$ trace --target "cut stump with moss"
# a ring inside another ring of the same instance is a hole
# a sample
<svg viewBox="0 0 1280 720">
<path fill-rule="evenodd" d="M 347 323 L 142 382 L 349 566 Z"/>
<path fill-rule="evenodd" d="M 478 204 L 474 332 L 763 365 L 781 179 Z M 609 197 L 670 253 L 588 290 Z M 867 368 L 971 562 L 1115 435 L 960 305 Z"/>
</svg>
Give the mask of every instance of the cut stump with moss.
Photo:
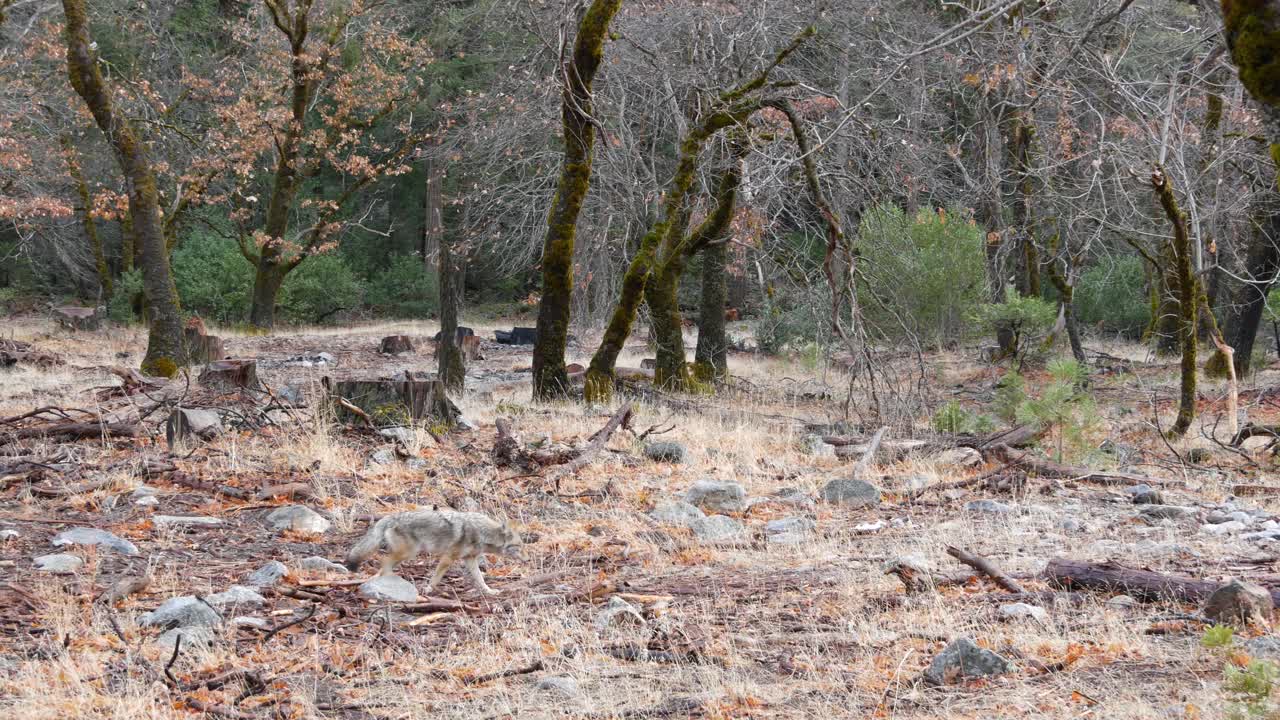
<svg viewBox="0 0 1280 720">
<path fill-rule="evenodd" d="M 371 424 L 378 427 L 404 425 L 412 421 L 422 420 L 453 425 L 460 416 L 460 411 L 448 397 L 444 383 L 438 378 L 419 379 L 402 376 L 396 378 L 376 377 L 325 378 L 323 382 L 336 419 L 340 422 Z"/>
<path fill-rule="evenodd" d="M 208 363 L 198 377 L 200 384 L 208 388 L 221 392 L 233 392 L 241 390 L 256 390 L 261 389 L 257 374 L 256 360 L 248 359 L 226 359 Z"/>
</svg>

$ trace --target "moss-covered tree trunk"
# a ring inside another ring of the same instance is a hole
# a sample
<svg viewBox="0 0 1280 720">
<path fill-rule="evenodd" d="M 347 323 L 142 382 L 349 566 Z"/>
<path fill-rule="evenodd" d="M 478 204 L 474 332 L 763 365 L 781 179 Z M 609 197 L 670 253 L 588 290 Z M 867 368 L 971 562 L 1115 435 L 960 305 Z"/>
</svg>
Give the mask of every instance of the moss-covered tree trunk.
<svg viewBox="0 0 1280 720">
<path fill-rule="evenodd" d="M 726 328 L 726 308 L 728 292 L 727 273 L 727 243 L 713 240 L 702 252 L 701 287 L 694 375 L 705 382 L 727 376 L 727 358 L 728 342 Z"/>
<path fill-rule="evenodd" d="M 1233 301 L 1227 304 L 1226 325 L 1225 333 L 1227 341 L 1235 350 L 1234 360 L 1237 373 L 1243 375 L 1249 371 L 1256 336 L 1266 308 L 1267 298 L 1280 267 L 1280 213 L 1273 210 L 1263 220 L 1266 231 L 1257 231 L 1247 252 L 1246 265 L 1247 273 L 1254 281 L 1242 283 L 1234 294 Z"/>
<path fill-rule="evenodd" d="M 459 392 L 463 390 L 465 381 L 465 364 L 457 336 L 459 309 L 465 269 L 464 259 L 452 239 L 441 236 L 438 243 L 438 263 L 441 329 L 440 340 L 437 345 L 438 376 L 449 391 Z"/>
<path fill-rule="evenodd" d="M 251 307 L 249 320 L 252 325 L 263 330 L 270 330 L 274 325 L 276 307 L 279 293 L 288 271 L 285 264 L 277 259 L 267 259 L 264 252 L 256 264 Z"/>
<path fill-rule="evenodd" d="M 151 316 L 148 345 L 142 366 L 145 373 L 172 377 L 186 362 L 179 303 L 165 248 L 159 196 L 146 144 L 131 121 L 117 112 L 109 90 L 98 68 L 95 46 L 90 36 L 85 0 L 63 0 L 69 81 L 85 103 L 111 147 L 125 179 L 133 230 L 140 249 L 144 288 Z"/>
<path fill-rule="evenodd" d="M 1050 280 L 1058 292 L 1063 314 L 1064 323 L 1073 357 L 1077 362 L 1082 364 L 1086 362 L 1074 309 L 1074 285 L 1069 279 L 1072 273 L 1071 268 L 1076 265 L 1077 259 L 1071 252 L 1069 245 L 1063 249 L 1063 263 L 1066 268 L 1060 270 L 1056 259 L 1050 258 L 1046 265 Z M 1056 235 L 1049 240 L 1051 252 L 1058 252 L 1060 239 Z"/>
<path fill-rule="evenodd" d="M 107 262 L 103 244 L 92 214 L 92 197 L 87 183 L 83 175 L 76 150 L 69 135 L 63 135 L 60 140 L 69 173 L 75 186 L 76 195 L 80 205 L 77 209 L 80 215 L 81 225 L 94 262 L 102 299 L 110 298 L 113 291 L 113 279 Z"/>
<path fill-rule="evenodd" d="M 1172 435 L 1183 436 L 1190 427 L 1196 412 L 1196 373 L 1197 339 L 1196 332 L 1200 291 L 1193 266 L 1193 251 L 1187 225 L 1186 215 L 1180 208 L 1170 182 L 1161 168 L 1152 173 L 1151 184 L 1164 211 L 1174 230 L 1171 248 L 1179 307 L 1178 333 L 1181 350 L 1181 367 L 1179 406 L 1177 418 L 1171 430 Z"/>
<path fill-rule="evenodd" d="M 595 132 L 591 88 L 601 64 L 609 24 L 621 5 L 621 0 L 593 0 L 580 20 L 572 54 L 562 70 L 565 81 L 562 93 L 563 162 L 555 196 L 548 214 L 542 261 L 543 284 L 537 323 L 537 339 L 534 350 L 532 387 L 534 399 L 548 399 L 565 396 L 569 386 L 564 356 L 570 322 L 573 281 L 573 259 L 577 220 L 589 188 Z"/>
</svg>

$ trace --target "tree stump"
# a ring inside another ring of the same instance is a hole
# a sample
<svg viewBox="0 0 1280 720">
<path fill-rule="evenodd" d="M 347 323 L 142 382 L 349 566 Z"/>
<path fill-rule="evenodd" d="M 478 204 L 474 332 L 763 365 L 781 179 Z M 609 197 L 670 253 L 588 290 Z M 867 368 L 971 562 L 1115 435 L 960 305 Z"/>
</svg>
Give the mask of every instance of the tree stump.
<svg viewBox="0 0 1280 720">
<path fill-rule="evenodd" d="M 378 427 L 404 425 L 413 420 L 428 420 L 453 424 L 460 415 L 460 411 L 447 396 L 443 382 L 436 378 L 426 379 L 414 379 L 407 374 L 396 378 L 356 377 L 337 379 L 326 378 L 322 381 L 337 418 L 341 422 L 361 422 Z"/>
<path fill-rule="evenodd" d="M 248 359 L 226 359 L 208 363 L 198 377 L 200 384 L 208 388 L 223 392 L 231 392 L 243 389 L 251 389 L 255 390 L 260 388 L 256 368 L 256 360 Z"/>
<path fill-rule="evenodd" d="M 457 326 L 455 334 L 456 342 L 461 346 L 466 338 L 474 336 L 474 331 L 472 328 L 464 326 Z M 433 337 L 433 341 L 437 343 L 440 342 L 443 336 L 442 331 L 438 331 Z"/>
<path fill-rule="evenodd" d="M 383 338 L 380 343 L 378 352 L 384 354 L 395 354 L 411 352 L 415 349 L 409 336 L 405 335 L 391 335 Z"/>
<path fill-rule="evenodd" d="M 53 312 L 57 321 L 63 326 L 73 330 L 96 330 L 100 328 L 101 320 L 105 313 L 104 308 L 94 308 L 74 306 L 53 307 Z"/>
<path fill-rule="evenodd" d="M 510 332 L 502 331 L 494 331 L 496 341 L 501 344 L 516 345 L 531 345 L 536 344 L 537 338 L 537 329 L 529 327 L 514 327 Z"/>
<path fill-rule="evenodd" d="M 464 359 L 468 362 L 484 359 L 481 353 L 481 342 L 479 337 L 471 336 L 466 336 L 461 339 L 460 344 L 460 349 Z"/>
<path fill-rule="evenodd" d="M 189 361 L 193 364 L 206 364 L 221 360 L 226 356 L 224 341 L 218 336 L 207 335 L 203 327 L 189 326 L 184 329 L 184 340 L 187 350 Z"/>
</svg>

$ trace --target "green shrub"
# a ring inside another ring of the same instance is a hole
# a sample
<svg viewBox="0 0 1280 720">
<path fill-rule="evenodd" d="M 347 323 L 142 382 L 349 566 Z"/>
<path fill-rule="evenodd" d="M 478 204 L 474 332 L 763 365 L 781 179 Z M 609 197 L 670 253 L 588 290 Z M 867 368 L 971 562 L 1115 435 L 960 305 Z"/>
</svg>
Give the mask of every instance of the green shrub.
<svg viewBox="0 0 1280 720">
<path fill-rule="evenodd" d="M 1057 462 L 1063 462 L 1064 450 L 1080 451 L 1087 447 L 1089 435 L 1098 424 L 1096 407 L 1092 398 L 1082 389 L 1086 374 L 1085 368 L 1073 359 L 1060 359 L 1049 362 L 1048 369 L 1051 381 L 1041 389 L 1038 396 L 1029 397 L 1017 408 L 1016 419 L 1022 423 L 1038 425 L 1047 428 L 1055 444 Z"/>
<path fill-rule="evenodd" d="M 1150 323 L 1150 300 L 1146 291 L 1146 278 L 1141 257 L 1125 256 L 1093 266 L 1083 272 L 1073 291 L 1074 308 L 1078 322 L 1135 339 L 1139 338 Z"/>
<path fill-rule="evenodd" d="M 387 317 L 404 318 L 426 318 L 436 316 L 439 308 L 439 293 L 436 274 L 428 270 L 418 256 L 403 255 L 396 258 L 388 268 L 369 280 L 366 303 L 374 313 Z"/>
<path fill-rule="evenodd" d="M 324 254 L 307 259 L 288 275 L 281 290 L 278 305 L 286 320 L 296 323 L 322 323 L 340 311 L 359 309 L 364 289 L 360 280 L 338 254 Z"/>
<path fill-rule="evenodd" d="M 997 416 L 1008 423 L 1016 422 L 1018 408 L 1026 401 L 1026 382 L 1024 377 L 1016 371 L 1010 371 L 1003 376 L 996 386 L 992 408 Z"/>
<path fill-rule="evenodd" d="M 813 299 L 806 301 L 798 302 L 793 298 L 769 301 L 763 311 L 753 322 L 754 335 L 759 352 L 768 355 L 778 355 L 790 349 L 820 342 L 819 332 L 820 324 L 815 309 L 824 306 L 821 301 Z"/>
<path fill-rule="evenodd" d="M 108 317 L 119 324 L 130 324 L 139 320 L 134 311 L 134 299 L 143 292 L 143 282 L 141 270 L 136 268 L 120 275 L 115 282 L 114 291 L 108 303 Z"/>
<path fill-rule="evenodd" d="M 990 330 L 1007 329 L 1013 333 L 1013 347 L 1015 357 L 1024 361 L 1030 348 L 1046 335 L 1053 325 L 1057 316 L 1057 309 L 1054 304 L 1038 298 L 1021 296 L 1011 287 L 1007 287 L 1004 302 L 980 305 L 974 314 L 975 319 Z"/>
<path fill-rule="evenodd" d="M 172 272 L 184 312 L 197 315 L 219 324 L 230 325 L 244 322 L 248 315 L 254 278 L 254 267 L 247 262 L 234 243 L 212 236 L 192 235 L 174 252 L 172 258 Z"/>
<path fill-rule="evenodd" d="M 982 231 L 958 212 L 921 212 L 911 217 L 897 207 L 881 206 L 864 215 L 859 230 L 859 243 L 864 259 L 862 270 L 871 299 L 862 301 L 866 321 L 887 337 L 897 337 L 909 330 L 926 344 L 935 347 L 963 340 L 974 310 L 983 299 L 987 285 Z"/>
<path fill-rule="evenodd" d="M 934 429 L 940 433 L 959 434 L 981 434 L 991 432 L 994 428 L 994 423 L 988 415 L 974 413 L 964 408 L 955 400 L 951 400 L 935 411 L 932 421 Z"/>
</svg>

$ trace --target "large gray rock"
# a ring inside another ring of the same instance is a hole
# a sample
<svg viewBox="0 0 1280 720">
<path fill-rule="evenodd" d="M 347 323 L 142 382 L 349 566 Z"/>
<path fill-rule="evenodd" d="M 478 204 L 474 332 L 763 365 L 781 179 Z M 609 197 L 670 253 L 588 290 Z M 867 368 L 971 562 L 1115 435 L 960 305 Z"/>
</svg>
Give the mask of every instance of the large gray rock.
<svg viewBox="0 0 1280 720">
<path fill-rule="evenodd" d="M 1206 601 L 1203 611 L 1203 615 L 1216 622 L 1240 625 L 1247 625 L 1255 622 L 1265 625 L 1270 621 L 1274 608 L 1272 596 L 1267 589 L 1258 585 L 1234 579 L 1214 591 Z"/>
<path fill-rule="evenodd" d="M 419 599 L 418 592 L 413 584 L 397 576 L 391 575 L 377 576 L 360 585 L 358 591 L 361 596 L 376 600 L 399 602 L 413 602 Z"/>
<path fill-rule="evenodd" d="M 649 514 L 651 518 L 659 522 L 667 524 L 688 527 L 706 517 L 704 512 L 697 507 L 682 501 L 674 501 L 657 506 Z"/>
<path fill-rule="evenodd" d="M 282 562 L 273 560 L 267 563 L 249 575 L 246 579 L 246 584 L 252 587 L 269 587 L 273 586 L 288 573 L 288 569 Z"/>
<path fill-rule="evenodd" d="M 0 530 L 0 542 L 14 540 L 20 537 L 19 531 L 9 528 Z"/>
<path fill-rule="evenodd" d="M 973 448 L 965 447 L 953 447 L 933 456 L 932 461 L 939 465 L 957 468 L 971 468 L 981 465 L 983 461 L 981 453 Z"/>
<path fill-rule="evenodd" d="M 169 599 L 153 611 L 142 616 L 139 621 L 142 625 L 162 627 L 172 626 L 181 628 L 204 627 L 216 627 L 222 621 L 219 613 L 209 604 L 193 596 L 182 596 Z"/>
<path fill-rule="evenodd" d="M 209 595 L 204 599 L 210 604 L 217 608 L 236 607 L 258 607 L 266 604 L 266 598 L 252 589 L 241 585 L 234 585 L 223 592 Z"/>
<path fill-rule="evenodd" d="M 1012 662 L 998 654 L 980 647 L 967 638 L 960 638 L 950 644 L 936 656 L 924 674 L 925 681 L 932 685 L 943 685 L 958 679 L 969 679 L 1006 674 L 1013 671 L 1014 667 Z"/>
<path fill-rule="evenodd" d="M 794 534 L 810 534 L 816 531 L 816 522 L 809 517 L 790 517 L 768 521 L 765 526 L 765 533 L 771 535 Z"/>
<path fill-rule="evenodd" d="M 1275 661 L 1280 660 L 1280 638 L 1272 635 L 1266 635 L 1246 640 L 1242 645 L 1246 652 L 1251 656 L 1255 658 L 1265 659 Z"/>
<path fill-rule="evenodd" d="M 167 652 L 171 652 L 181 637 L 181 648 L 207 647 L 213 644 L 214 634 L 208 627 L 198 626 L 191 627 L 176 627 L 163 633 L 153 641 L 156 646 Z"/>
<path fill-rule="evenodd" d="M 847 478 L 831 480 L 823 488 L 821 492 L 821 499 L 828 503 L 838 504 L 855 508 L 879 506 L 881 496 L 880 490 L 873 485 L 862 480 Z"/>
<path fill-rule="evenodd" d="M 694 483 L 685 494 L 685 501 L 706 511 L 723 513 L 728 512 L 741 512 L 745 510 L 747 503 L 746 492 L 742 485 L 732 482 L 721 482 L 709 479 L 703 479 Z"/>
<path fill-rule="evenodd" d="M 300 505 L 289 505 L 280 507 L 268 514 L 266 519 L 272 530 L 279 531 L 292 530 L 300 532 L 317 533 L 324 533 L 332 524 L 326 519 L 308 507 Z"/>
<path fill-rule="evenodd" d="M 1047 621 L 1048 617 L 1047 611 L 1041 607 L 1024 603 L 1013 603 L 1000 606 L 997 611 L 998 616 L 1006 620 L 1014 620 L 1031 619 L 1042 623 Z"/>
<path fill-rule="evenodd" d="M 745 528 L 738 520 L 722 515 L 711 515 L 697 521 L 690 526 L 696 536 L 704 542 L 718 542 L 738 539 L 745 535 Z"/>
<path fill-rule="evenodd" d="M 810 508 L 816 504 L 812 496 L 797 488 L 790 487 L 780 489 L 774 492 L 768 499 L 769 501 L 804 508 Z"/>
<path fill-rule="evenodd" d="M 83 566 L 83 560 L 77 556 L 63 553 L 39 556 L 34 559 L 36 569 L 54 574 L 73 574 Z"/>
<path fill-rule="evenodd" d="M 218 413 L 208 410 L 189 408 L 176 408 L 171 413 L 166 424 L 166 439 L 169 446 L 191 438 L 208 439 L 217 435 L 223 431 L 222 421 Z"/>
<path fill-rule="evenodd" d="M 199 527 L 215 527 L 223 524 L 223 520 L 218 518 L 203 516 L 182 516 L 156 515 L 152 517 L 152 521 L 157 527 L 172 526 Z"/>
<path fill-rule="evenodd" d="M 644 447 L 645 457 L 656 462 L 663 462 L 679 464 L 685 462 L 687 454 L 685 447 L 678 442 L 665 441 L 650 443 Z"/>
<path fill-rule="evenodd" d="M 369 463 L 377 465 L 387 465 L 394 464 L 397 459 L 394 451 L 390 448 L 382 448 L 370 454 Z"/>
<path fill-rule="evenodd" d="M 77 527 L 60 533 L 52 539 L 52 544 L 60 547 L 66 545 L 89 545 L 105 547 L 128 556 L 139 556 L 138 548 L 131 542 L 106 531 L 85 527 Z"/>
</svg>

